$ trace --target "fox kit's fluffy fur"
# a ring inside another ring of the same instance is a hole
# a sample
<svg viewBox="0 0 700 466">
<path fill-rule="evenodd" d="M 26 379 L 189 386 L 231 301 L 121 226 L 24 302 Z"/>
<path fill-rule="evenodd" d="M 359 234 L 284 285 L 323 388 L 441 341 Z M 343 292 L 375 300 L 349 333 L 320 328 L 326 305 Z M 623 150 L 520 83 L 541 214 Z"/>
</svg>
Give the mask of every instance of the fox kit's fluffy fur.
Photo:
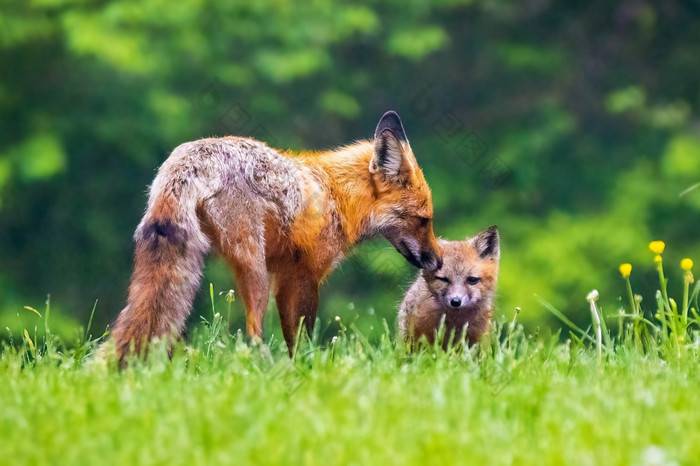
<svg viewBox="0 0 700 466">
<path fill-rule="evenodd" d="M 441 266 L 432 226 L 433 209 L 430 190 L 412 152 L 399 117 L 395 112 L 387 112 L 378 123 L 373 141 L 364 141 L 332 151 L 313 153 L 280 152 L 252 139 L 233 137 L 204 139 L 185 143 L 176 148 L 160 168 L 151 188 L 147 210 L 135 232 L 135 260 L 127 304 L 116 320 L 112 334 L 119 357 L 124 357 L 132 344 L 137 353 L 144 342 L 155 337 L 171 339 L 181 333 L 198 287 L 205 254 L 212 249 L 224 257 L 235 273 L 237 286 L 245 307 L 247 333 L 254 338 L 262 337 L 262 322 L 272 286 L 274 292 L 286 341 L 291 351 L 300 320 L 310 331 L 316 317 L 319 284 L 355 243 L 379 235 L 385 236 L 406 259 L 418 267 L 433 269 Z"/>
<path fill-rule="evenodd" d="M 466 337 L 470 345 L 475 343 L 488 328 L 492 314 L 493 302 L 497 280 L 500 254 L 499 234 L 495 226 L 463 241 L 451 241 L 437 240 L 442 252 L 443 266 L 436 270 L 423 270 L 408 291 L 399 311 L 399 328 L 402 336 L 408 343 L 414 343 L 423 336 L 432 344 L 440 327 L 444 322 L 445 330 L 442 346 L 446 346 L 451 338 L 455 343 L 459 342 L 466 326 Z"/>
</svg>

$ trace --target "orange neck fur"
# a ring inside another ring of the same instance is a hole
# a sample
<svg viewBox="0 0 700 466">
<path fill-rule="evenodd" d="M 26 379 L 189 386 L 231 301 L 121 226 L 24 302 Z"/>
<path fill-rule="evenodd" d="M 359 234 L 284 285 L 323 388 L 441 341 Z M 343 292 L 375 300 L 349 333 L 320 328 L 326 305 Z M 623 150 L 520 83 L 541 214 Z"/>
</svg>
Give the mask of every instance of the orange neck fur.
<svg viewBox="0 0 700 466">
<path fill-rule="evenodd" d="M 368 229 L 369 219 L 373 204 L 377 197 L 375 182 L 369 170 L 369 164 L 375 147 L 371 141 L 364 140 L 335 150 L 322 152 L 304 152 L 293 155 L 305 160 L 309 166 L 319 169 L 325 176 L 324 183 L 335 201 L 340 215 L 344 235 L 350 245 L 356 243 L 361 237 L 373 234 Z"/>
</svg>

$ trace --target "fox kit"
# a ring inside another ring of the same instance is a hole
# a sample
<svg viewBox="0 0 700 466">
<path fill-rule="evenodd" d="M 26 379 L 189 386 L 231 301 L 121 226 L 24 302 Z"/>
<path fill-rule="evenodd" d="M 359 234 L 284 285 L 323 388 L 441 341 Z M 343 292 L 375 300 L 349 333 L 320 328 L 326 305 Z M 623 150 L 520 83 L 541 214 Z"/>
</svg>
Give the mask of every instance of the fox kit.
<svg viewBox="0 0 700 466">
<path fill-rule="evenodd" d="M 464 241 L 451 241 L 437 240 L 442 252 L 443 266 L 433 270 L 423 270 L 408 291 L 400 307 L 399 316 L 399 331 L 406 342 L 414 343 L 423 335 L 432 344 L 435 339 L 440 326 L 444 321 L 445 329 L 443 347 L 447 345 L 451 337 L 455 343 L 460 342 L 464 328 L 469 345 L 475 343 L 488 328 L 492 314 L 493 302 L 497 280 L 500 254 L 500 242 L 497 228 L 493 226 L 472 238 L 468 238 Z"/>
<path fill-rule="evenodd" d="M 155 337 L 171 340 L 181 333 L 198 287 L 205 254 L 212 249 L 225 258 L 235 275 L 237 287 L 245 306 L 247 334 L 255 339 L 261 338 L 263 316 L 273 288 L 285 338 L 291 353 L 300 320 L 310 332 L 315 321 L 320 281 L 341 261 L 352 245 L 369 238 L 383 235 L 413 266 L 433 270 L 439 268 L 441 263 L 432 226 L 433 211 L 431 193 L 411 149 L 399 116 L 390 110 L 379 121 L 373 138 L 327 152 L 281 152 L 253 139 L 237 137 L 210 138 L 185 143 L 176 148 L 160 168 L 151 188 L 147 209 L 135 233 L 135 259 L 127 303 L 115 322 L 112 335 L 120 359 L 133 348 L 139 353 L 143 343 Z"/>
</svg>

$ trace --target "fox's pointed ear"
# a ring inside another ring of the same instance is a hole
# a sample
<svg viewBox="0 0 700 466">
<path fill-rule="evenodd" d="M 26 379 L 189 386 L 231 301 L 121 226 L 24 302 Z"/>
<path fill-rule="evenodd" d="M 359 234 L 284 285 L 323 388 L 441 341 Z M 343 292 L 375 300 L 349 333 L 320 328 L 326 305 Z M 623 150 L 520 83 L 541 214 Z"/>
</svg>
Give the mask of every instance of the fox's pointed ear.
<svg viewBox="0 0 700 466">
<path fill-rule="evenodd" d="M 411 159 L 410 147 L 401 121 L 397 113 L 393 111 L 388 111 L 381 118 L 376 128 L 374 138 L 374 153 L 370 162 L 369 169 L 371 173 L 382 173 L 388 177 L 397 177 L 413 169 Z"/>
<path fill-rule="evenodd" d="M 500 239 L 497 227 L 494 225 L 476 235 L 473 239 L 473 243 L 476 250 L 479 254 L 481 258 L 492 257 L 498 259 L 500 256 Z"/>
<path fill-rule="evenodd" d="M 395 111 L 391 110 L 385 113 L 379 121 L 374 134 L 375 139 L 379 137 L 384 130 L 390 130 L 400 142 L 408 142 L 403 125 L 399 116 Z"/>
</svg>

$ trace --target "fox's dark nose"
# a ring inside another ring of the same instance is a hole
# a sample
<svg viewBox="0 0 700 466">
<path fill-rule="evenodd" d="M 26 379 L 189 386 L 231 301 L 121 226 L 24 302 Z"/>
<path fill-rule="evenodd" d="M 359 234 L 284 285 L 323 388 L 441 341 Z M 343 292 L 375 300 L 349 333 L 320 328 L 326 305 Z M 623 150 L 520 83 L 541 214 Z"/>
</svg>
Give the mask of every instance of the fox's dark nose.
<svg viewBox="0 0 700 466">
<path fill-rule="evenodd" d="M 461 299 L 457 297 L 455 297 L 450 300 L 450 304 L 451 306 L 456 308 L 460 306 L 461 304 Z"/>
<path fill-rule="evenodd" d="M 435 252 L 431 251 L 432 252 L 422 252 L 420 256 L 420 261 L 423 268 L 430 270 L 437 270 L 441 268 L 443 264 L 442 258 L 438 256 Z"/>
</svg>

